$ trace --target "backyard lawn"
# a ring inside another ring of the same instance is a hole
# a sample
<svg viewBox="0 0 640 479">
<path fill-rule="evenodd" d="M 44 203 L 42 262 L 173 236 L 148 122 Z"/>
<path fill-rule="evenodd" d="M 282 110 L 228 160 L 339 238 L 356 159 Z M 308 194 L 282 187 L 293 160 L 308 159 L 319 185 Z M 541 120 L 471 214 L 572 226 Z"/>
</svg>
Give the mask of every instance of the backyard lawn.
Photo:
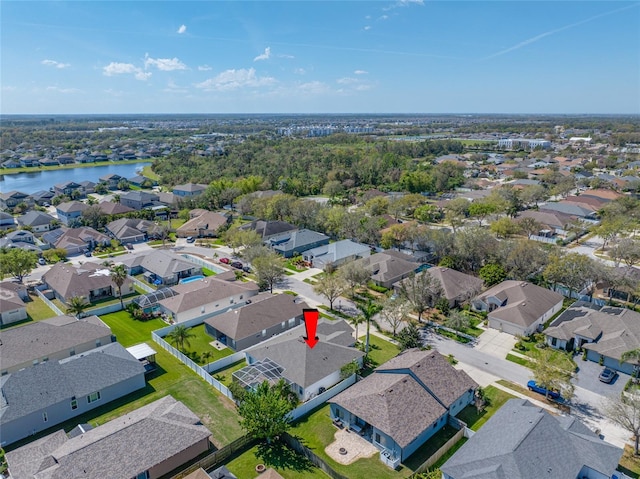
<svg viewBox="0 0 640 479">
<path fill-rule="evenodd" d="M 251 478 L 257 475 L 255 468 L 257 464 L 263 464 L 276 470 L 280 475 L 286 479 L 309 478 L 321 478 L 326 479 L 328 476 L 303 456 L 288 448 L 279 443 L 269 450 L 265 445 L 257 445 L 229 461 L 226 466 L 233 474 L 239 478 Z"/>
<path fill-rule="evenodd" d="M 117 338 L 118 342 L 127 347 L 146 341 L 151 341 L 151 332 L 155 330 L 160 329 L 168 325 L 161 320 L 156 318 L 146 321 L 133 320 L 127 311 L 119 311 L 112 313 L 99 316 L 111 329 L 113 333 Z M 154 349 L 158 349 L 157 345 Z"/>
<path fill-rule="evenodd" d="M 236 371 L 241 369 L 247 365 L 246 360 L 242 359 L 221 370 L 217 371 L 212 374 L 215 378 L 226 386 L 230 385 L 232 381 L 232 374 Z"/>
<path fill-rule="evenodd" d="M 324 460 L 336 471 L 352 479 L 389 479 L 409 477 L 413 471 L 404 466 L 400 466 L 399 470 L 392 470 L 381 462 L 378 453 L 369 458 L 362 458 L 349 465 L 342 465 L 336 462 L 325 453 L 325 447 L 334 442 L 334 436 L 338 429 L 333 425 L 329 413 L 329 405 L 327 404 L 316 409 L 310 414 L 300 419 L 290 430 L 291 435 L 300 439 L 303 444 Z"/>
<path fill-rule="evenodd" d="M 466 406 L 456 417 L 464 422 L 465 422 L 470 429 L 476 431 L 489 420 L 489 419 L 506 401 L 516 397 L 500 389 L 488 385 L 484 390 L 485 396 L 489 401 L 489 403 L 479 415 L 476 407 L 472 405 Z"/>
<path fill-rule="evenodd" d="M 189 345 L 184 344 L 186 350 L 185 354 L 200 365 L 207 364 L 230 355 L 235 352 L 228 348 L 218 350 L 209 344 L 211 342 L 215 339 L 206 333 L 204 323 L 196 326 L 189 328 L 189 331 L 196 336 L 189 339 Z M 209 353 L 208 359 L 204 357 L 203 353 Z"/>
</svg>

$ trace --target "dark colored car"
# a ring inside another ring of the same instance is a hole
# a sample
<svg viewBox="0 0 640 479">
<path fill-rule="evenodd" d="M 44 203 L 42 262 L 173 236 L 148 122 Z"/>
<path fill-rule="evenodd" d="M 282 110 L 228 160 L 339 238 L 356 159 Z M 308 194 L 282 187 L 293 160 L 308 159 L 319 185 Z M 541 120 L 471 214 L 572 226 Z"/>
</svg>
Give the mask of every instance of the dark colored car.
<svg viewBox="0 0 640 479">
<path fill-rule="evenodd" d="M 241 269 L 243 268 L 243 264 L 242 263 L 238 261 L 233 261 L 235 262 L 230 263 L 231 266 L 237 269 Z"/>
<path fill-rule="evenodd" d="M 133 250 L 133 246 L 130 244 L 126 244 L 125 247 L 128 250 Z"/>
<path fill-rule="evenodd" d="M 91 257 L 92 255 L 93 254 L 89 251 L 85 251 L 84 254 L 87 257 Z"/>
<path fill-rule="evenodd" d="M 548 398 L 556 400 L 561 398 L 559 392 L 553 390 L 549 391 L 545 388 L 536 384 L 535 380 L 530 380 L 527 384 L 528 389 L 543 395 L 548 396 Z"/>
<path fill-rule="evenodd" d="M 186 238 L 186 242 L 189 243 L 193 243 L 195 242 L 195 238 L 190 236 Z"/>
<path fill-rule="evenodd" d="M 249 273 L 251 272 L 251 270 L 249 266 L 243 266 L 242 269 L 244 272 Z"/>
<path fill-rule="evenodd" d="M 602 382 L 607 383 L 611 383 L 615 377 L 617 373 L 613 370 L 609 368 L 605 367 L 602 371 L 599 376 L 599 380 Z"/>
<path fill-rule="evenodd" d="M 220 263 L 228 264 L 230 263 L 230 259 L 228 258 L 222 257 L 224 258 L 220 258 Z"/>
</svg>

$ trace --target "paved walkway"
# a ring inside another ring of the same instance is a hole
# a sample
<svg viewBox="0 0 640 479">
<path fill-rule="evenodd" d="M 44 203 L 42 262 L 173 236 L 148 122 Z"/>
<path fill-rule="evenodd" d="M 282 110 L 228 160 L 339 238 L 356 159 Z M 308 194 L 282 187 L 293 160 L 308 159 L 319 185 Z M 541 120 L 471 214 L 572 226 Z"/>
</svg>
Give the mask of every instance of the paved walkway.
<svg viewBox="0 0 640 479">
<path fill-rule="evenodd" d="M 335 434 L 335 441 L 330 444 L 325 448 L 325 452 L 333 459 L 340 464 L 350 464 L 363 457 L 371 457 L 380 451 L 374 445 L 358 435 L 357 433 L 346 429 L 340 429 Z M 347 452 L 343 455 L 339 452 L 340 448 L 344 448 Z"/>
</svg>

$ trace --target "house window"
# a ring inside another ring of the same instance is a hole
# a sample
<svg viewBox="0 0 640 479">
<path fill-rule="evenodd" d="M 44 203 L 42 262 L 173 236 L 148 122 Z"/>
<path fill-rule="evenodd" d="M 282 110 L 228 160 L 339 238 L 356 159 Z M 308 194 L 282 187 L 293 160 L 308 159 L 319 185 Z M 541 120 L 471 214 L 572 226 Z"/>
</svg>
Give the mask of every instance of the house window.
<svg viewBox="0 0 640 479">
<path fill-rule="evenodd" d="M 381 443 L 381 438 L 379 433 L 375 433 L 375 442 L 377 443 Z"/>
<path fill-rule="evenodd" d="M 48 422 L 48 417 L 47 412 L 43 412 L 43 420 L 44 422 Z"/>
<path fill-rule="evenodd" d="M 286 325 L 286 321 L 283 321 L 281 324 L 282 329 L 285 329 Z"/>
<path fill-rule="evenodd" d="M 292 318 L 288 320 L 289 327 L 293 327 L 295 324 L 295 318 Z"/>
<path fill-rule="evenodd" d="M 40 362 L 36 359 L 34 360 L 33 361 L 33 365 L 36 365 Z"/>
<path fill-rule="evenodd" d="M 149 475 L 148 470 L 137 475 L 135 479 L 149 479 Z"/>
<path fill-rule="evenodd" d="M 69 354 L 70 356 L 74 356 L 75 354 L 75 349 L 71 349 L 69 352 Z"/>
<path fill-rule="evenodd" d="M 97 392 L 91 393 L 91 394 L 87 396 L 87 399 L 88 403 L 92 403 L 98 401 L 100 398 L 100 393 L 98 390 Z"/>
<path fill-rule="evenodd" d="M 239 300 L 242 300 L 243 299 L 243 295 L 240 295 L 239 298 Z"/>
<path fill-rule="evenodd" d="M 266 336 L 266 329 L 263 329 L 262 331 L 262 335 L 263 337 Z"/>
<path fill-rule="evenodd" d="M 554 348 L 557 344 L 557 338 L 553 337 L 551 343 L 553 347 L 554 345 Z"/>
<path fill-rule="evenodd" d="M 96 341 L 96 347 L 100 347 L 101 345 L 101 340 L 99 339 L 97 340 Z"/>
<path fill-rule="evenodd" d="M 78 408 L 78 406 L 77 399 L 72 399 L 71 402 L 71 409 L 74 410 Z"/>
</svg>

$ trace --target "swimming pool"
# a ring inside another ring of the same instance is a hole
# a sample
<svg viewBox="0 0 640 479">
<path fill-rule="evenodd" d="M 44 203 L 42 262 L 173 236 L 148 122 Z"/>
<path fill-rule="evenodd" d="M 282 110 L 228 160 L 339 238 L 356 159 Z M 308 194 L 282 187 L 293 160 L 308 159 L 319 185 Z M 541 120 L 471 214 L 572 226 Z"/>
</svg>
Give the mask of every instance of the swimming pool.
<svg viewBox="0 0 640 479">
<path fill-rule="evenodd" d="M 179 284 L 185 284 L 203 279 L 206 277 L 202 275 L 196 275 L 198 276 L 194 276 L 187 278 L 181 279 L 179 282 Z"/>
</svg>

